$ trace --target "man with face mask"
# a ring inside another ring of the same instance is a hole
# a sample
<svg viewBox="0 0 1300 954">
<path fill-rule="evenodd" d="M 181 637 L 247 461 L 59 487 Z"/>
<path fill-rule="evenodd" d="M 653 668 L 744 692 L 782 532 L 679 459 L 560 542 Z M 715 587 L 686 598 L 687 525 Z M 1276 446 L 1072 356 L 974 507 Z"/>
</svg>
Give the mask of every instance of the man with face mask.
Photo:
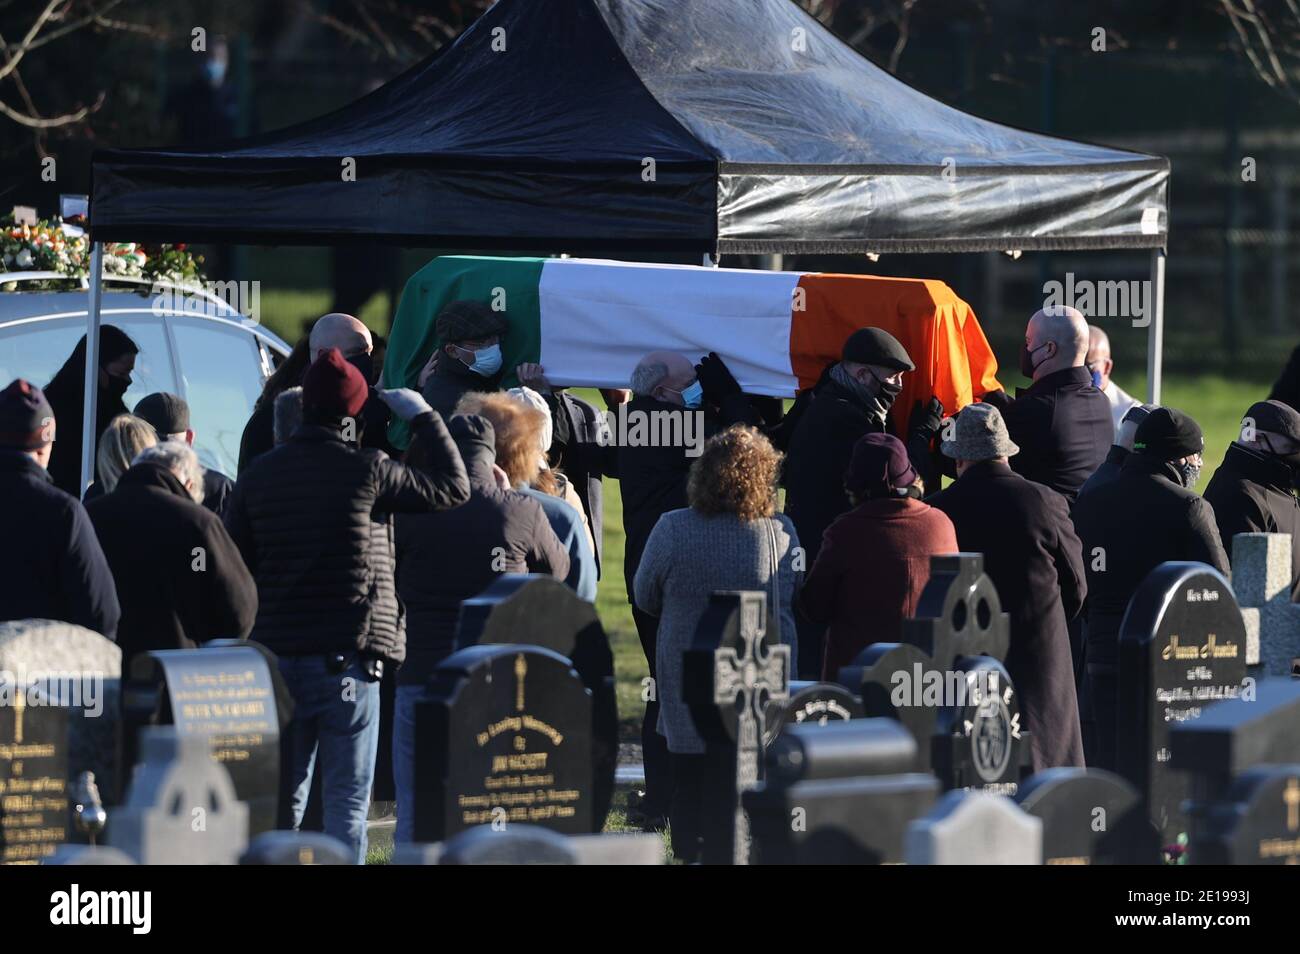
<svg viewBox="0 0 1300 954">
<path fill-rule="evenodd" d="M 807 569 L 812 568 L 826 529 L 837 517 L 853 508 L 843 483 L 856 441 L 868 433 L 888 433 L 887 417 L 902 387 L 902 375 L 915 369 L 913 362 L 899 341 L 881 328 L 862 328 L 850 335 L 843 346 L 841 360 L 831 368 L 802 413 L 791 435 L 783 479 L 786 490 L 785 513 L 792 519 L 805 552 Z M 824 628 L 798 616 L 800 657 L 796 664 L 800 678 L 818 679 L 821 671 Z M 922 462 L 912 461 L 918 470 L 924 470 Z"/>
<path fill-rule="evenodd" d="M 1132 455 L 1125 461 L 1118 478 L 1079 498 L 1072 515 L 1080 541 L 1087 575 L 1086 635 L 1082 713 L 1086 765 L 1114 770 L 1117 728 L 1117 643 L 1122 620 L 1133 595 L 1150 571 L 1166 561 L 1195 561 L 1207 564 L 1228 577 L 1230 570 L 1211 504 L 1193 491 L 1202 465 L 1203 438 L 1200 426 L 1182 411 L 1158 406 L 1138 426 Z"/>
<path fill-rule="evenodd" d="M 435 331 L 440 345 L 421 371 L 418 380 L 422 394 L 434 410 L 449 418 L 463 394 L 471 391 L 486 392 L 499 390 L 503 374 L 503 361 L 501 342 L 509 328 L 504 316 L 481 302 L 462 300 L 449 303 L 438 316 L 435 323 Z"/>
<path fill-rule="evenodd" d="M 1250 532 L 1282 533 L 1291 534 L 1293 600 L 1300 594 L 1300 503 L 1296 489 L 1300 484 L 1300 412 L 1279 400 L 1266 400 L 1253 404 L 1243 419 L 1239 438 L 1230 445 L 1223 461 L 1206 488 L 1203 497 L 1213 505 L 1222 543 L 1228 549 L 1235 534 Z"/>
<path fill-rule="evenodd" d="M 1083 483 L 1104 461 L 1116 435 L 1109 400 L 1094 385 L 1085 361 L 1089 339 L 1088 327 L 1081 313 L 1071 307 L 1055 306 L 1036 312 L 1028 323 L 1020 356 L 1020 372 L 1032 381 L 1029 388 L 1019 389 L 1013 402 L 1002 391 L 987 395 L 982 399 L 999 407 L 1013 441 L 1022 449 L 1011 461 L 1013 471 L 1055 490 L 1073 503 Z"/>
</svg>

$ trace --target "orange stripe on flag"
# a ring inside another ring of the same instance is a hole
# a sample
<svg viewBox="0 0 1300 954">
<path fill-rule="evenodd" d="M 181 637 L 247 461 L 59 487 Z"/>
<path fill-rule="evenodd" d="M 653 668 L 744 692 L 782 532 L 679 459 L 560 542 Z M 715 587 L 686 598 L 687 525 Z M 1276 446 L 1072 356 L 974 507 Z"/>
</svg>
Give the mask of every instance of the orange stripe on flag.
<svg viewBox="0 0 1300 954">
<path fill-rule="evenodd" d="M 793 304 L 790 341 L 791 365 L 802 390 L 815 384 L 826 367 L 839 360 L 843 343 L 852 332 L 863 327 L 881 327 L 901 341 L 916 367 L 916 373 L 906 374 L 893 416 L 895 433 L 902 434 L 914 403 L 937 395 L 949 415 L 988 391 L 1002 387 L 996 380 L 997 362 L 972 309 L 942 281 L 817 273 L 801 275 Z"/>
</svg>

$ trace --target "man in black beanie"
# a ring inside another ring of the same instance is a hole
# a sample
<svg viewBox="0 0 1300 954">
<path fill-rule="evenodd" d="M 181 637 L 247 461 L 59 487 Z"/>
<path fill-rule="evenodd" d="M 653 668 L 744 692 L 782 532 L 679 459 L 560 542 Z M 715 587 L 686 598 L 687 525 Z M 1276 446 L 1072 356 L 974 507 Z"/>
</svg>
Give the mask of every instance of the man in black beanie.
<svg viewBox="0 0 1300 954">
<path fill-rule="evenodd" d="M 1230 549 L 1234 535 L 1247 532 L 1291 534 L 1292 596 L 1300 595 L 1300 502 L 1296 491 L 1300 484 L 1300 412 L 1278 400 L 1265 400 L 1251 405 L 1243 419 L 1238 438 L 1229 447 L 1223 461 L 1205 490 L 1204 497 L 1213 506 L 1224 549 Z"/>
<path fill-rule="evenodd" d="M 187 402 L 179 396 L 165 392 L 155 392 L 141 399 L 134 408 L 133 413 L 151 425 L 157 434 L 159 441 L 172 441 L 194 447 L 195 433 L 191 426 L 190 410 Z M 203 496 L 202 505 L 219 517 L 224 517 L 233 485 L 230 478 L 214 469 L 203 466 Z"/>
<path fill-rule="evenodd" d="M 0 549 L 0 620 L 43 618 L 72 622 L 114 640 L 121 615 L 114 580 L 91 524 L 80 501 L 54 486 L 47 470 L 56 424 L 51 407 L 40 389 L 19 378 L 0 391 L 0 523 L 5 529 L 6 545 Z"/>
<path fill-rule="evenodd" d="M 439 344 L 436 350 L 419 374 L 418 382 L 423 396 L 433 409 L 445 417 L 451 416 L 461 396 L 470 391 L 487 392 L 498 390 L 504 376 L 501 342 L 509 330 L 505 316 L 483 303 L 469 300 L 449 302 L 435 320 L 435 331 Z"/>
<path fill-rule="evenodd" d="M 1133 454 L 1125 461 L 1118 478 L 1078 498 L 1072 515 L 1083 547 L 1088 593 L 1082 714 L 1086 765 L 1114 770 L 1117 727 L 1117 648 L 1120 625 L 1133 594 L 1151 571 L 1165 561 L 1195 561 L 1207 564 L 1227 577 L 1231 573 L 1211 505 L 1192 490 L 1200 474 L 1204 442 L 1201 429 L 1191 417 L 1173 408 L 1156 407 L 1137 428 Z"/>
</svg>

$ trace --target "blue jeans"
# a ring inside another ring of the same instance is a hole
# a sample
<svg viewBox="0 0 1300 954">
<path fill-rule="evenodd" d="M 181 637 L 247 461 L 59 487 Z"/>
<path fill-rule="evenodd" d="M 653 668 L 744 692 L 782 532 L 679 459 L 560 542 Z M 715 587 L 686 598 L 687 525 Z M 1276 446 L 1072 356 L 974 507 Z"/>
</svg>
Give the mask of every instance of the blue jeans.
<svg viewBox="0 0 1300 954">
<path fill-rule="evenodd" d="M 340 672 L 330 672 L 323 656 L 279 657 L 279 668 L 296 707 L 282 743 L 282 758 L 288 759 L 293 827 L 298 829 L 305 811 L 313 772 L 319 751 L 324 831 L 349 846 L 358 864 L 364 864 L 367 846 L 366 823 L 377 754 L 380 702 L 378 681 L 372 681 L 356 658 Z"/>
<path fill-rule="evenodd" d="M 394 710 L 392 752 L 394 781 L 397 801 L 395 837 L 395 844 L 406 844 L 414 841 L 415 771 L 416 758 L 415 735 L 415 712 L 417 705 L 432 699 L 432 693 L 425 685 L 397 685 Z"/>
</svg>

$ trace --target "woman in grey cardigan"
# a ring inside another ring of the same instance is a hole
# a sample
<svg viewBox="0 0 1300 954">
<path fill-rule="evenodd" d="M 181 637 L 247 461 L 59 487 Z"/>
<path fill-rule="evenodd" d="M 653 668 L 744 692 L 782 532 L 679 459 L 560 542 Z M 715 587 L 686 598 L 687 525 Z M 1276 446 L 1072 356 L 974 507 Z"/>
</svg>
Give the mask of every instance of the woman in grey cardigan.
<svg viewBox="0 0 1300 954">
<path fill-rule="evenodd" d="M 705 748 L 682 697 L 683 658 L 712 592 L 720 590 L 755 590 L 767 593 L 769 635 L 797 650 L 793 603 L 802 579 L 802 553 L 792 521 L 776 512 L 776 483 L 782 456 L 758 430 L 738 424 L 710 439 L 691 468 L 688 485 L 689 508 L 665 512 L 651 532 L 634 581 L 635 605 L 647 614 L 659 617 L 656 692 L 660 704 L 658 730 L 665 737 L 674 765 L 673 793 L 669 814 L 675 856 L 690 863 L 699 853 L 699 826 Z"/>
</svg>

